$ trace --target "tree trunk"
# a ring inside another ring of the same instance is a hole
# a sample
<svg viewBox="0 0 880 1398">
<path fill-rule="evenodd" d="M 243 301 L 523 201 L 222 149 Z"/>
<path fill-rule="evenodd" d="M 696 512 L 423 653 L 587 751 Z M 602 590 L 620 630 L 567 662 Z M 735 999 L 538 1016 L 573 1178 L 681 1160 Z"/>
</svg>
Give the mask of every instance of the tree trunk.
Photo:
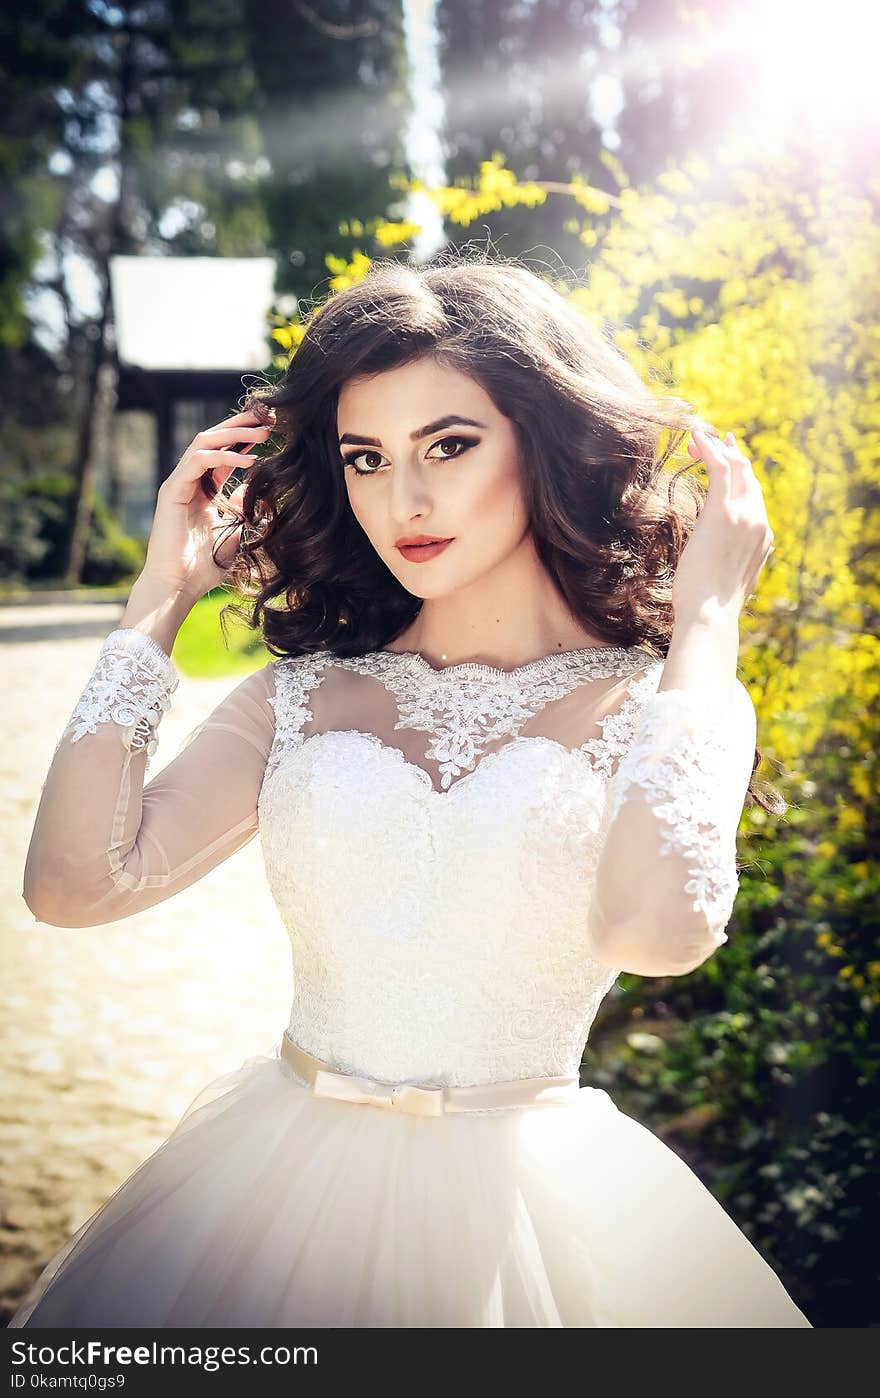
<svg viewBox="0 0 880 1398">
<path fill-rule="evenodd" d="M 76 486 L 74 495 L 75 505 L 74 520 L 68 543 L 68 551 L 63 581 L 66 587 L 75 587 L 81 582 L 91 521 L 95 473 L 94 462 L 95 415 L 99 389 L 100 374 L 105 354 L 105 333 L 109 304 L 109 257 L 105 256 L 101 272 L 103 284 L 101 298 L 101 312 L 90 358 L 86 390 L 77 442 L 77 450 L 73 469 Z"/>
<path fill-rule="evenodd" d="M 106 330 L 110 312 L 110 258 L 116 251 L 124 246 L 126 193 L 129 181 L 130 105 L 133 83 L 132 48 L 132 30 L 125 29 L 126 41 L 120 58 L 119 77 L 119 182 L 117 199 L 112 211 L 106 236 L 96 238 L 100 261 L 96 269 L 101 283 L 101 308 L 91 355 L 73 472 L 76 484 L 74 499 L 74 520 L 68 543 L 68 550 L 64 574 L 64 585 L 74 587 L 81 581 L 91 522 L 95 473 L 94 462 L 95 416 L 101 390 L 101 371 L 107 357 Z"/>
</svg>

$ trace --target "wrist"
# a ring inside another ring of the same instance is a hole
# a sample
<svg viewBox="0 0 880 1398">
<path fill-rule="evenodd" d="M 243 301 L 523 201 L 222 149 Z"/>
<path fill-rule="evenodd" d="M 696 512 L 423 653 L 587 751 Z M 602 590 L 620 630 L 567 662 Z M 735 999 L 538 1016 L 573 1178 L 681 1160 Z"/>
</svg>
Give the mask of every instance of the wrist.
<svg viewBox="0 0 880 1398">
<path fill-rule="evenodd" d="M 738 615 L 719 607 L 711 607 L 676 614 L 659 689 L 684 689 L 709 710 L 717 707 L 725 710 L 731 699 L 736 676 L 740 640 Z"/>
<path fill-rule="evenodd" d="M 122 616 L 116 625 L 118 629 L 129 628 L 137 630 L 151 639 L 170 656 L 179 630 L 194 604 L 194 600 L 177 587 L 147 573 L 142 573 L 134 583 Z"/>
<path fill-rule="evenodd" d="M 673 608 L 673 630 L 681 633 L 691 631 L 739 637 L 740 608 L 721 604 L 715 599 L 706 601 L 694 606 Z"/>
</svg>

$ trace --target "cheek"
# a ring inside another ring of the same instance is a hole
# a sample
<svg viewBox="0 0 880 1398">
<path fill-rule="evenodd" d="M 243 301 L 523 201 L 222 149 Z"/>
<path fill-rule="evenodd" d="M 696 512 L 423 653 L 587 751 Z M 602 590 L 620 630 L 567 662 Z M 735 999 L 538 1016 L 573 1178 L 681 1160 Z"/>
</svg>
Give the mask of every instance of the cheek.
<svg viewBox="0 0 880 1398">
<path fill-rule="evenodd" d="M 347 488 L 349 506 L 356 521 L 369 537 L 372 532 L 374 523 L 375 509 L 371 510 L 370 506 L 369 493 L 365 491 L 352 490 Z"/>
<path fill-rule="evenodd" d="M 495 470 L 481 477 L 474 485 L 469 494 L 470 503 L 468 513 L 471 519 L 493 522 L 497 529 L 505 531 L 509 528 L 519 529 L 525 521 L 526 511 L 518 466 L 515 460 L 500 466 Z"/>
</svg>

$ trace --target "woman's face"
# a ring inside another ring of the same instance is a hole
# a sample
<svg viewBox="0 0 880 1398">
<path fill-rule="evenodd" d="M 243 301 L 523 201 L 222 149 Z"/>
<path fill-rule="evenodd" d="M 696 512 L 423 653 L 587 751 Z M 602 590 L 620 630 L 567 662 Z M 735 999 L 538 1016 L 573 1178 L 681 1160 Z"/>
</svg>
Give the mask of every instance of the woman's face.
<svg viewBox="0 0 880 1398">
<path fill-rule="evenodd" d="M 355 517 L 386 566 L 409 592 L 423 598 L 445 596 L 489 573 L 516 550 L 527 531 L 527 511 L 521 488 L 519 454 L 513 423 L 499 412 L 484 389 L 469 376 L 429 356 L 369 378 L 348 380 L 340 391 L 336 418 L 348 498 Z M 453 540 L 444 550 L 422 561 L 406 558 L 397 546 L 399 540 L 421 535 Z"/>
</svg>

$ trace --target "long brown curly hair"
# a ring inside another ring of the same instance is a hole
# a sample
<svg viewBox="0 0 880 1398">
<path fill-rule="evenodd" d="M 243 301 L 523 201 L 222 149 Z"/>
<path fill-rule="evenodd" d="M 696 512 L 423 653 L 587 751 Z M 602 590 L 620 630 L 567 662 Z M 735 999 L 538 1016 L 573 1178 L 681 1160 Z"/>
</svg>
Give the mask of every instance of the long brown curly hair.
<svg viewBox="0 0 880 1398">
<path fill-rule="evenodd" d="M 685 465 L 674 473 L 663 469 L 694 426 L 707 426 L 687 401 L 643 382 L 607 327 L 600 331 L 563 296 L 517 259 L 447 249 L 419 268 L 383 258 L 373 262 L 362 280 L 313 305 L 305 319 L 305 331 L 279 383 L 254 387 L 245 397 L 242 412 L 259 402 L 275 409 L 280 449 L 252 464 L 241 504 L 241 546 L 229 572 L 229 585 L 247 600 L 222 608 L 237 613 L 276 656 L 326 651 L 349 658 L 384 648 L 411 624 L 423 602 L 404 587 L 380 558 L 350 510 L 337 439 L 337 396 L 348 379 L 382 372 L 427 355 L 475 378 L 516 429 L 530 526 L 538 556 L 576 619 L 611 645 L 643 647 L 661 659 L 667 654 L 673 626 L 671 592 L 676 566 L 708 493 Z M 775 814 L 787 809 L 781 795 L 755 782 L 762 751 L 757 747 L 746 799 Z"/>
</svg>

